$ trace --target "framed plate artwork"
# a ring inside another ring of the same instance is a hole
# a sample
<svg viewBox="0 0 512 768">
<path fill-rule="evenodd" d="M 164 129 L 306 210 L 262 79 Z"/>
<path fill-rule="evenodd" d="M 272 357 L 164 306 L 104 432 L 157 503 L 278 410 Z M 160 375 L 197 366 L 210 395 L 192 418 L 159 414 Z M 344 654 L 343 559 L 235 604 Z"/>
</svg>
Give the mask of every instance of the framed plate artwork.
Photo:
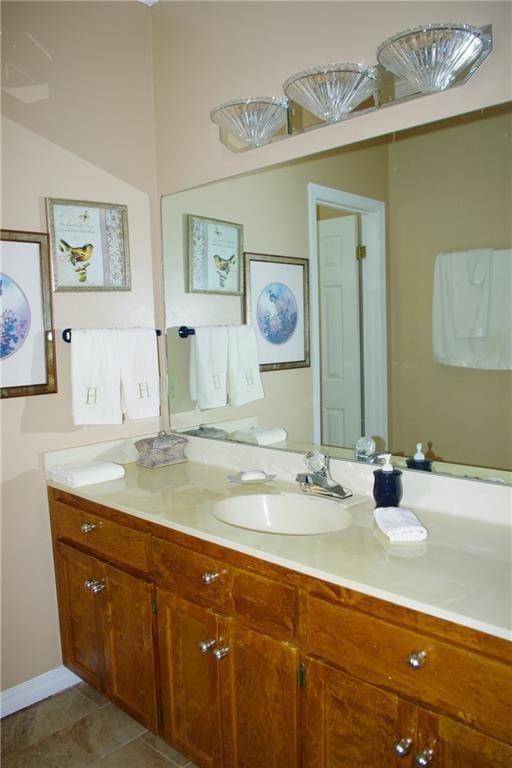
<svg viewBox="0 0 512 768">
<path fill-rule="evenodd" d="M 243 225 L 191 215 L 187 215 L 188 253 L 189 292 L 208 293 L 243 296 L 243 264 L 242 260 L 243 246 Z"/>
<path fill-rule="evenodd" d="M 256 333 L 260 370 L 266 371 L 290 368 L 306 367 L 310 366 L 309 333 L 309 294 L 308 259 L 248 253 L 244 253 L 246 292 L 245 321 L 254 327 Z"/>
<path fill-rule="evenodd" d="M 48 224 L 53 267 L 54 291 L 107 291 L 130 290 L 130 268 L 128 234 L 127 205 L 46 198 Z"/>
<path fill-rule="evenodd" d="M 0 374 L 2 398 L 55 393 L 57 389 L 50 283 L 50 268 L 48 244 L 48 236 L 44 233 L 27 232 L 1 229 L 0 252 L 0 313 L 1 335 Z"/>
</svg>

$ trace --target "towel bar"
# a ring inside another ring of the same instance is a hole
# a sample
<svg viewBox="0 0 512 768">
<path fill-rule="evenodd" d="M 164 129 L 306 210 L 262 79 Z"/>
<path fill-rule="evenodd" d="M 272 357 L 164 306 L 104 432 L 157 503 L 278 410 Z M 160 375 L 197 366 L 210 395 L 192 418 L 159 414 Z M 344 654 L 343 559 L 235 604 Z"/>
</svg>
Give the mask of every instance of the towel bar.
<svg viewBox="0 0 512 768">
<path fill-rule="evenodd" d="M 62 337 L 63 341 L 67 343 L 71 343 L 72 337 L 72 330 L 71 328 L 67 328 L 62 331 Z M 161 336 L 162 332 L 160 329 L 155 329 L 155 332 L 157 336 Z"/>
<path fill-rule="evenodd" d="M 180 326 L 178 330 L 178 336 L 183 339 L 187 338 L 191 335 L 195 335 L 195 330 L 196 329 L 185 326 Z"/>
</svg>

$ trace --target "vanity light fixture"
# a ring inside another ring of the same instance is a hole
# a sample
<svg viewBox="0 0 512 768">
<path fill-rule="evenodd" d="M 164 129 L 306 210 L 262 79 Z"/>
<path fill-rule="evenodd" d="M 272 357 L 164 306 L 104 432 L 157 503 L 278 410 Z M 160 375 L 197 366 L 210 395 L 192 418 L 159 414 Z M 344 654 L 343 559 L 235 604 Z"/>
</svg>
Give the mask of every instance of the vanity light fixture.
<svg viewBox="0 0 512 768">
<path fill-rule="evenodd" d="M 461 22 L 429 24 L 407 29 L 390 37 L 379 46 L 376 53 L 378 64 L 374 66 L 351 63 L 334 63 L 308 69 L 288 77 L 282 85 L 286 97 L 255 97 L 230 101 L 212 109 L 210 113 L 211 120 L 220 127 L 220 140 L 233 151 L 241 151 L 324 125 L 333 123 L 407 99 L 415 98 L 465 83 L 475 72 L 492 51 L 492 26 L 477 28 Z M 305 110 L 306 118 L 299 108 Z M 372 103 L 366 103 L 372 97 Z"/>
<path fill-rule="evenodd" d="M 491 50 L 491 36 L 480 29 L 461 23 L 427 24 L 426 25 L 405 30 L 391 37 L 382 43 L 377 50 L 377 59 L 381 65 L 394 74 L 406 80 L 418 88 L 423 93 L 428 93 L 442 91 L 448 88 L 462 70 L 470 67 L 472 73 Z"/>
<path fill-rule="evenodd" d="M 210 115 L 211 120 L 224 130 L 240 139 L 246 145 L 252 147 L 260 146 L 268 143 L 275 134 L 287 124 L 288 116 L 288 100 L 281 97 L 249 97 L 251 98 L 233 100 L 218 106 L 211 110 Z"/>
<path fill-rule="evenodd" d="M 322 120 L 328 123 L 335 123 L 345 118 L 352 110 L 369 97 L 374 94 L 376 83 L 376 75 L 375 68 L 353 63 L 339 63 L 320 66 L 305 70 L 289 77 L 283 84 L 283 89 L 287 97 L 297 103 Z"/>
</svg>

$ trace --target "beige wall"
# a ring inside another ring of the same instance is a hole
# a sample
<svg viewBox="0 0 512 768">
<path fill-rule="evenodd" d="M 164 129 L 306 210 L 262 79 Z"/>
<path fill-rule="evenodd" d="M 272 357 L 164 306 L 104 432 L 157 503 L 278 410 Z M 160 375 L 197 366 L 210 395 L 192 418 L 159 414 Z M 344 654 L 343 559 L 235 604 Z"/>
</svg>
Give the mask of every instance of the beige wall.
<svg viewBox="0 0 512 768">
<path fill-rule="evenodd" d="M 386 146 L 375 141 L 375 145 L 354 151 L 327 153 L 320 159 L 310 159 L 164 197 L 162 203 L 163 247 L 167 326 L 230 323 L 243 322 L 243 301 L 237 297 L 185 293 L 186 267 L 183 255 L 186 251 L 184 217 L 187 213 L 241 223 L 244 227 L 244 250 L 250 252 L 304 258 L 308 258 L 308 182 L 348 190 L 352 192 L 386 202 L 388 185 Z M 194 422 L 238 418 L 256 414 L 259 425 L 284 427 L 292 441 L 312 441 L 312 368 L 302 368 L 262 373 L 265 399 L 237 408 L 212 409 L 195 416 Z M 176 425 L 190 422 L 190 413 L 172 421 Z M 169 359 L 169 369 L 174 372 L 174 361 Z"/>
<path fill-rule="evenodd" d="M 353 120 L 242 155 L 233 155 L 219 143 L 215 127 L 207 120 L 210 107 L 235 96 L 279 92 L 284 78 L 298 69 L 335 59 L 373 61 L 376 45 L 387 35 L 412 24 L 432 20 L 432 3 L 212 2 L 162 2 L 150 10 L 138 2 L 2 2 L 3 89 L 2 112 L 9 120 L 2 141 L 4 167 L 2 224 L 6 227 L 45 230 L 44 196 L 128 202 L 134 292 L 120 296 L 55 294 L 55 326 L 153 323 L 161 324 L 159 232 L 155 190 L 170 192 L 386 132 L 400 126 L 412 125 L 508 100 L 511 96 L 511 20 L 509 3 L 477 2 L 443 3 L 443 16 L 473 23 L 494 25 L 495 52 L 476 77 L 462 88 Z M 2 689 L 56 666 L 60 658 L 46 508 L 41 470 L 41 451 L 139 432 L 136 423 L 114 429 L 74 429 L 69 420 L 68 349 L 58 340 L 59 394 L 2 402 L 3 470 L 4 632 Z M 49 97 L 32 103 L 4 89 L 37 85 L 36 94 Z M 144 431 L 157 426 L 144 421 Z"/>
<path fill-rule="evenodd" d="M 74 427 L 71 420 L 69 375 L 70 347 L 59 338 L 63 327 L 155 326 L 151 251 L 152 227 L 158 238 L 158 205 L 155 198 L 154 133 L 151 81 L 149 11 L 137 3 L 20 3 L 2 5 L 4 73 L 6 61 L 40 84 L 48 84 L 49 99 L 28 104 L 3 93 L 2 178 L 2 227 L 46 232 L 45 201 L 46 196 L 128 204 L 132 291 L 115 293 L 57 293 L 53 295 L 58 373 L 58 394 L 2 400 L 2 690 L 61 664 L 48 515 L 42 468 L 42 452 L 159 429 L 158 419 L 131 421 L 120 427 Z M 51 60 L 27 39 L 28 31 L 51 56 Z M 21 76 L 14 68 L 9 83 L 23 84 Z"/>
<path fill-rule="evenodd" d="M 390 145 L 390 269 L 393 276 L 390 300 L 391 400 L 393 417 L 390 425 L 391 441 L 395 452 L 410 453 L 416 443 L 434 439 L 432 447 L 437 457 L 479 466 L 510 468 L 512 464 L 512 398 L 511 373 L 507 371 L 485 371 L 437 364 L 432 359 L 432 286 L 435 257 L 440 252 L 481 248 L 512 248 L 512 230 L 510 216 L 512 209 L 512 162 L 511 145 L 512 117 L 509 113 L 398 140 Z"/>
<path fill-rule="evenodd" d="M 443 2 L 441 12 L 436 2 L 161 2 L 152 8 L 154 24 L 155 91 L 157 110 L 157 150 L 160 193 L 165 194 L 206 182 L 389 132 L 509 100 L 512 94 L 512 4 L 504 2 Z M 495 43 L 492 55 L 473 79 L 463 87 L 392 107 L 241 154 L 233 154 L 218 141 L 218 129 L 209 121 L 209 109 L 225 101 L 242 96 L 279 95 L 286 77 L 304 68 L 333 61 L 375 62 L 375 49 L 387 36 L 410 26 L 440 19 L 461 20 L 474 25 L 492 24 Z"/>
</svg>

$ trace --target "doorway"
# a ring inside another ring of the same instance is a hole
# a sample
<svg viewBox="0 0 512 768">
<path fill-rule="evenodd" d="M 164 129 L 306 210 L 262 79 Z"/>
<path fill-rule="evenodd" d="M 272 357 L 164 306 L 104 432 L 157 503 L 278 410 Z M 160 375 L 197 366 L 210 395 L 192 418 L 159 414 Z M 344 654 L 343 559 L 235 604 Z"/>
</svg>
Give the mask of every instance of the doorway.
<svg viewBox="0 0 512 768">
<path fill-rule="evenodd" d="M 384 202 L 347 193 L 336 189 L 309 183 L 308 190 L 310 269 L 311 359 L 313 382 L 313 441 L 319 444 L 349 447 L 363 434 L 374 437 L 382 448 L 387 445 L 387 345 L 386 320 L 385 224 L 385 207 Z M 318 209 L 325 214 L 318 220 Z M 364 251 L 357 247 L 364 244 Z"/>
</svg>

